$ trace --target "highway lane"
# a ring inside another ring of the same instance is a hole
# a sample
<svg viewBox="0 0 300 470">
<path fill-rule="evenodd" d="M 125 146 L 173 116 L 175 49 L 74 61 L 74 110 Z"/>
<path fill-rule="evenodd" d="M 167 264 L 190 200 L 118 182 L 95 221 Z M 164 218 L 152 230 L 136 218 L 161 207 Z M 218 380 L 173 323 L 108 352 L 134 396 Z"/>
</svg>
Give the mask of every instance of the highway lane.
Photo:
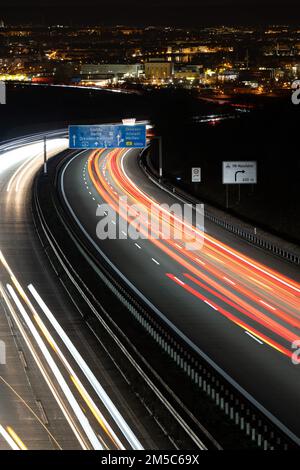
<svg viewBox="0 0 300 470">
<path fill-rule="evenodd" d="M 139 167 L 135 151 L 94 152 L 89 159 L 86 153 L 72 160 L 63 173 L 63 189 L 69 207 L 85 234 L 109 259 L 136 289 L 176 327 L 181 331 L 194 346 L 206 354 L 258 402 L 298 437 L 300 433 L 298 393 L 300 389 L 300 378 L 298 366 L 291 364 L 292 341 L 299 339 L 299 296 L 300 290 L 298 270 L 291 265 L 249 245 L 210 223 L 205 224 L 204 247 L 202 232 L 196 234 L 197 251 L 187 250 L 182 240 L 126 239 L 126 227 L 121 228 L 120 235 L 125 239 L 99 240 L 96 234 L 96 226 L 100 219 L 96 215 L 97 207 L 105 201 L 116 210 L 120 196 L 127 196 L 129 206 L 137 202 L 144 207 L 144 215 L 139 220 L 138 230 L 144 234 L 148 230 L 145 215 L 152 204 L 179 202 L 149 181 Z M 174 226 L 174 219 L 168 220 L 165 212 L 159 215 L 161 234 L 170 224 Z M 119 228 L 119 221 L 107 207 L 107 211 L 110 227 Z M 191 234 L 191 226 L 186 233 Z"/>
<path fill-rule="evenodd" d="M 1 294 L 1 336 L 5 342 L 7 358 L 6 365 L 0 365 L 1 377 L 0 420 L 4 430 L 10 425 L 18 435 L 21 436 L 28 448 L 35 449 L 43 448 L 48 449 L 59 449 L 60 445 L 45 425 L 48 419 L 57 413 L 57 429 L 61 428 L 57 434 L 59 439 L 65 436 L 64 444 L 78 447 L 72 437 L 70 438 L 69 426 L 64 425 L 62 414 L 58 412 L 57 407 L 47 390 L 40 383 L 40 375 L 32 363 L 22 338 L 11 317 L 7 306 Z M 2 153 L 0 162 L 1 206 L 0 232 L 1 246 L 10 256 L 13 251 L 13 258 L 21 264 L 24 259 L 24 252 L 23 231 L 27 232 L 26 223 L 24 219 L 24 211 L 25 203 L 22 189 L 26 183 L 26 177 L 24 170 L 27 166 L 35 163 L 41 152 L 41 144 L 35 144 L 26 147 L 24 143 L 21 151 L 10 142 L 7 152 Z M 4 282 L 4 274 L 1 266 L 1 290 Z M 3 437 L 0 448 L 8 446 L 7 442 Z M 28 271 L 28 264 L 22 265 L 22 271 Z M 47 405 L 47 417 L 43 414 L 45 402 Z M 12 237 L 13 232 L 18 232 L 18 237 Z"/>
<path fill-rule="evenodd" d="M 147 430 L 142 422 L 147 420 L 145 409 L 137 403 L 124 380 L 114 368 L 97 343 L 96 339 L 88 329 L 66 294 L 48 263 L 34 229 L 31 214 L 30 203 L 33 176 L 42 164 L 43 141 L 26 145 L 21 141 L 15 149 L 11 143 L 8 152 L 3 152 L 0 158 L 0 282 L 1 299 L 0 312 L 1 340 L 5 341 L 7 356 L 6 364 L 0 366 L 0 449 L 11 448 L 46 449 L 139 449 L 145 447 L 154 448 L 166 444 L 157 427 L 152 422 Z M 54 139 L 47 142 L 49 158 L 67 147 L 66 139 Z"/>
</svg>

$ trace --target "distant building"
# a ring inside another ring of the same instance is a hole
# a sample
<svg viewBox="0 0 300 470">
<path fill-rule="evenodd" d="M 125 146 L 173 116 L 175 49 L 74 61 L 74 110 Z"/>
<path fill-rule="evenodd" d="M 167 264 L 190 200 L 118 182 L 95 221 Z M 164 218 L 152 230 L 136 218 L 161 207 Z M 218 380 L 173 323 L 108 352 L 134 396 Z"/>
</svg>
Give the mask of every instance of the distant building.
<svg viewBox="0 0 300 470">
<path fill-rule="evenodd" d="M 80 75 L 83 79 L 87 80 L 104 79 L 120 79 L 124 78 L 129 77 L 137 78 L 143 72 L 141 64 L 86 64 L 81 66 Z"/>
<path fill-rule="evenodd" d="M 229 82 L 236 81 L 239 77 L 239 72 L 238 70 L 228 69 L 230 70 L 225 70 L 219 73 L 218 74 L 218 80 L 222 82 Z"/>
<path fill-rule="evenodd" d="M 173 76 L 174 72 L 174 64 L 171 62 L 151 62 L 153 61 L 145 63 L 145 75 L 147 79 L 158 79 L 158 80 L 171 78 Z"/>
<path fill-rule="evenodd" d="M 240 71 L 239 76 L 239 81 L 242 82 L 252 82 L 259 83 L 268 81 L 274 79 L 274 76 L 275 72 L 274 68 L 259 68 L 261 69 Z"/>
<path fill-rule="evenodd" d="M 295 64 L 292 68 L 294 78 L 295 78 L 299 79 L 300 77 L 300 64 Z"/>
<path fill-rule="evenodd" d="M 185 80 L 196 80 L 203 76 L 202 75 L 203 71 L 203 67 L 198 65 L 180 65 L 175 66 L 174 74 L 174 78 L 176 79 Z"/>
</svg>

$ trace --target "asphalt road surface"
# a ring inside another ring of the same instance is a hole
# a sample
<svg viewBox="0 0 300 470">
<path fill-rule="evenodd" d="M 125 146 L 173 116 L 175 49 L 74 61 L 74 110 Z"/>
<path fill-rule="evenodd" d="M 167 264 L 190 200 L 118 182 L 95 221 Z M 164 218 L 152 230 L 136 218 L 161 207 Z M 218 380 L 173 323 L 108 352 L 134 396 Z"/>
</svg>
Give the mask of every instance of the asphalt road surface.
<svg viewBox="0 0 300 470">
<path fill-rule="evenodd" d="M 201 354 L 205 354 L 258 404 L 294 436 L 296 440 L 300 437 L 300 403 L 298 398 L 300 391 L 300 367 L 292 362 L 293 349 L 291 344 L 299 339 L 300 323 L 300 277 L 298 268 L 259 249 L 205 220 L 205 232 L 188 222 L 184 226 L 180 223 L 179 216 L 161 208 L 162 202 L 169 205 L 180 202 L 150 181 L 138 165 L 138 151 L 130 150 L 81 152 L 66 165 L 61 175 L 61 190 L 68 208 L 81 230 L 102 256 L 106 256 L 114 269 L 152 306 L 155 311 L 180 332 L 185 339 Z M 105 239 L 107 230 L 111 236 Z"/>
<path fill-rule="evenodd" d="M 100 346 L 68 297 L 47 260 L 35 231 L 31 213 L 31 197 L 33 176 L 43 163 L 43 141 L 29 138 L 6 144 L 0 148 L 0 336 L 0 449 L 118 449 L 167 448 L 168 444 L 159 428 L 129 389 L 127 384 Z M 47 143 L 48 158 L 67 148 L 67 140 L 54 133 Z"/>
</svg>

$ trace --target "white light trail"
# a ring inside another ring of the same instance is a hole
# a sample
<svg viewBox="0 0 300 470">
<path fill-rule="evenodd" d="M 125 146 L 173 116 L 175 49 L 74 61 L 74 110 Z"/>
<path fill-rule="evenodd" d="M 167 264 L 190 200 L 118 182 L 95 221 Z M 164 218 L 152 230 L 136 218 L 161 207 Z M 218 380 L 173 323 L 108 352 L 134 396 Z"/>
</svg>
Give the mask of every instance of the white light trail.
<svg viewBox="0 0 300 470">
<path fill-rule="evenodd" d="M 94 449 L 97 450 L 103 450 L 103 448 L 81 408 L 67 384 L 46 346 L 19 299 L 11 285 L 7 284 L 7 289 L 15 303 L 26 324 L 39 347 L 39 348 L 53 373 L 73 411 L 85 432 Z"/>
<path fill-rule="evenodd" d="M 12 450 L 16 450 L 20 451 L 21 450 L 9 434 L 4 428 L 1 424 L 0 426 L 0 434 L 11 448 Z"/>
<path fill-rule="evenodd" d="M 20 332 L 43 377 L 54 397 L 60 408 L 76 437 L 81 446 L 85 450 L 87 450 L 87 447 L 76 426 L 68 412 L 58 393 L 41 362 L 39 357 L 34 348 L 26 333 L 22 323 L 19 318 L 16 314 L 11 304 L 6 293 L 1 284 L 0 285 L 0 291 L 5 302 Z"/>
<path fill-rule="evenodd" d="M 80 354 L 62 328 L 53 315 L 32 284 L 28 286 L 31 293 L 60 337 L 71 354 L 96 392 L 98 396 L 104 404 L 121 431 L 134 450 L 143 450 L 143 447 L 109 397 L 93 373 Z"/>
<path fill-rule="evenodd" d="M 24 145 L 9 151 L 5 152 L 0 155 L 0 175 L 14 166 L 38 154 L 43 152 L 44 147 L 43 140 L 37 142 L 29 144 Z M 68 140 L 65 138 L 59 138 L 55 139 L 47 140 L 47 150 L 49 152 L 69 147 L 68 146 Z"/>
</svg>

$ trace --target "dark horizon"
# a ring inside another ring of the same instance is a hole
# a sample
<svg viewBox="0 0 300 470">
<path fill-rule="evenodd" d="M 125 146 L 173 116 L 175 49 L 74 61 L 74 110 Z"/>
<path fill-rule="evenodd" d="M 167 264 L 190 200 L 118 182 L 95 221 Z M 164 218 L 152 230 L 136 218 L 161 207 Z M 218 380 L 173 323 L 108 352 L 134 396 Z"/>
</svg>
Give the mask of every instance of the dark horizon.
<svg viewBox="0 0 300 470">
<path fill-rule="evenodd" d="M 172 26 L 195 27 L 219 25 L 250 25 L 257 26 L 269 24 L 280 24 L 295 25 L 299 24 L 300 12 L 300 5 L 298 1 L 292 0 L 285 1 L 279 0 L 264 0 L 260 2 L 256 0 L 245 0 L 241 1 L 233 0 L 188 0 L 184 2 L 180 0 L 153 0 L 145 5 L 136 0 L 123 1 L 119 0 L 110 1 L 89 0 L 83 5 L 80 0 L 64 0 L 60 2 L 48 0 L 29 0 L 25 2 L 21 0 L 11 0 L 10 2 L 4 1 L 1 8 L 0 17 L 7 24 L 42 24 L 46 25 L 58 23 L 79 25 L 97 24 L 102 25 L 111 25 L 122 24 L 130 26 Z"/>
</svg>

